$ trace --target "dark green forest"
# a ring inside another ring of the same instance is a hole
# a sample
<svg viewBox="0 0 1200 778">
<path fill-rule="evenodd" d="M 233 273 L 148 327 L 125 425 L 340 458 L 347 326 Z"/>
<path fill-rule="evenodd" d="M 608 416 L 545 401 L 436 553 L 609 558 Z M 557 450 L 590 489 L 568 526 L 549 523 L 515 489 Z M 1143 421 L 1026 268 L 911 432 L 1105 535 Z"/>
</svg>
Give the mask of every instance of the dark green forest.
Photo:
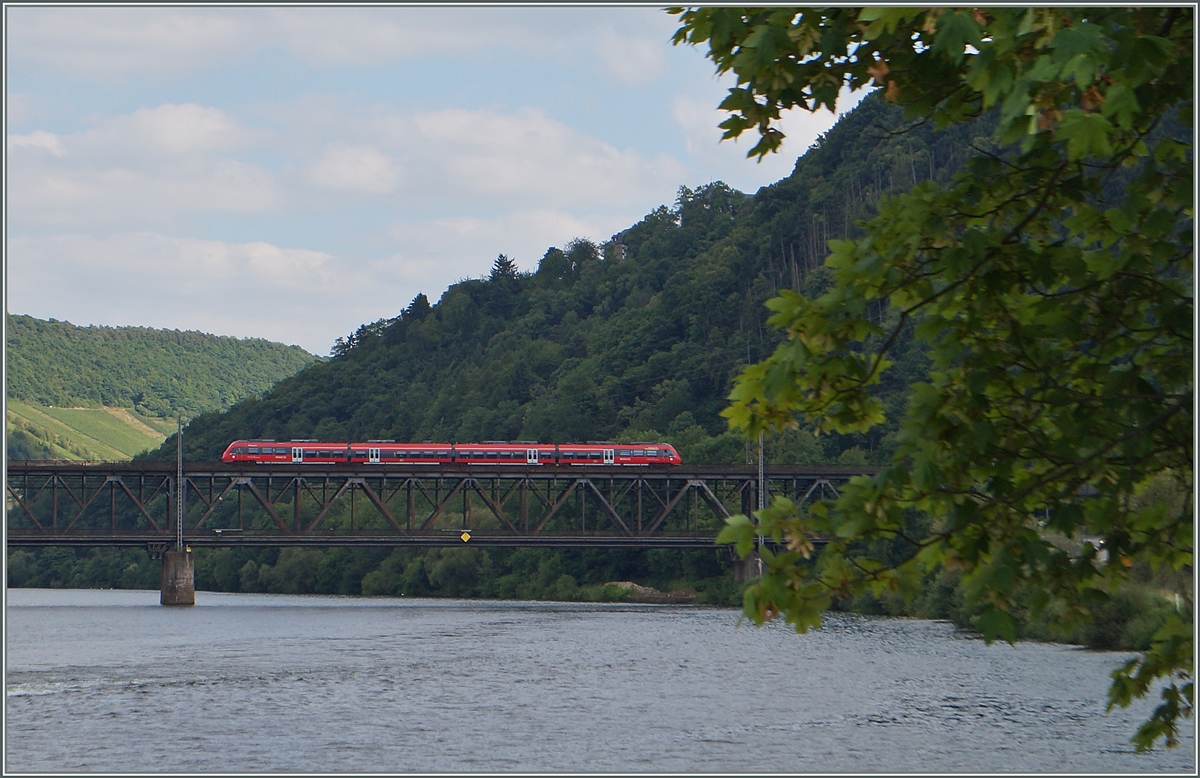
<svg viewBox="0 0 1200 778">
<path fill-rule="evenodd" d="M 154 417 L 194 416 L 202 412 L 224 410 L 241 399 L 264 392 L 280 380 L 314 362 L 317 358 L 302 349 L 256 338 L 237 338 L 196 332 L 135 327 L 77 326 L 65 321 L 43 320 L 24 315 L 7 315 L 6 339 L 7 397 L 43 405 L 129 408 Z"/>
<path fill-rule="evenodd" d="M 538 440 L 542 442 L 664 440 L 676 446 L 687 463 L 755 462 L 756 451 L 727 427 L 721 415 L 735 374 L 773 351 L 781 338 L 766 325 L 765 302 L 784 288 L 817 295 L 830 280 L 823 263 L 828 240 L 858 235 L 856 223 L 873 215 L 879 199 L 929 179 L 946 181 L 971 155 L 992 150 L 990 116 L 937 133 L 929 124 L 905 124 L 898 109 L 869 96 L 797 160 L 792 175 L 749 196 L 719 182 L 679 189 L 677 198 L 601 244 L 582 237 L 546 251 L 534 273 L 519 273 L 508 256 L 498 257 L 489 276 L 454 284 L 432 305 L 424 294 L 399 305 L 396 317 L 367 323 L 335 343 L 331 360 L 315 362 L 258 396 L 195 418 L 184 431 L 185 457 L 192 461 L 216 460 L 231 440 L 242 438 L 423 441 Z M 556 551 L 459 548 L 424 550 L 196 550 L 196 587 L 202 590 L 571 599 L 620 599 L 624 593 L 603 584 L 627 580 L 665 590 L 689 591 L 699 603 L 739 604 L 729 551 Z M 806 425 L 767 440 L 767 462 L 873 464 L 888 459 L 906 387 L 926 373 L 924 354 L 902 342 L 879 390 L 890 421 L 866 435 L 816 435 Z M 9 586 L 157 586 L 158 568 L 142 552 L 10 552 Z M 946 618 L 970 625 L 953 573 L 932 576 L 914 603 L 868 596 L 835 605 L 864 612 Z M 1105 607 L 1126 609 L 1129 618 L 1108 617 L 1106 635 L 1053 635 L 1031 622 L 1024 633 L 1127 649 L 1148 638 L 1145 622 L 1164 604 L 1141 590 Z M 140 459 L 174 459 L 174 437 Z M 895 314 L 882 308 L 871 312 L 881 320 Z"/>
<path fill-rule="evenodd" d="M 829 281 L 823 263 L 826 241 L 855 233 L 855 222 L 873 214 L 877 199 L 929 178 L 946 179 L 988 135 L 987 120 L 936 135 L 928 125 L 904 126 L 896 109 L 869 97 L 799 159 L 791 176 L 750 196 L 718 182 L 679 190 L 678 198 L 602 244 L 582 238 L 546 251 L 534 273 L 518 273 L 508 257 L 498 257 L 490 276 L 454 284 L 434 306 L 423 294 L 402 306 L 397 316 L 364 325 L 334 345 L 334 357 L 285 380 L 263 396 L 193 420 L 184 437 L 189 459 L 216 459 L 229 441 L 240 437 L 467 441 L 521 439 L 547 441 L 667 439 L 692 463 L 745 463 L 746 447 L 720 417 L 734 374 L 772 351 L 780 338 L 766 326 L 765 301 L 787 287 L 815 294 Z M 805 429 L 771 443 L 771 462 L 879 462 L 889 451 L 887 427 L 862 438 L 814 437 Z M 921 354 L 906 350 L 880 391 L 888 398 L 924 372 Z M 159 457 L 174 451 L 169 440 Z"/>
</svg>

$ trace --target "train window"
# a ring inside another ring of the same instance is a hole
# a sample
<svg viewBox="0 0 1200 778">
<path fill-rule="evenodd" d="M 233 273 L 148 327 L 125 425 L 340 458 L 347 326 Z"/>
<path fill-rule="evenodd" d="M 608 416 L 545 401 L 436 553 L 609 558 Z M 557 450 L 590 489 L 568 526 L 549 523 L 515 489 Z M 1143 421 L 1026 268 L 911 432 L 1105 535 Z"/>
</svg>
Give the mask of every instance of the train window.
<svg viewBox="0 0 1200 778">
<path fill-rule="evenodd" d="M 498 453 L 496 452 L 487 452 L 486 457 L 486 458 L 491 459 L 497 459 L 498 457 Z"/>
<path fill-rule="evenodd" d="M 260 453 L 259 452 L 259 448 L 257 447 L 249 447 L 249 453 L 254 454 Z"/>
<path fill-rule="evenodd" d="M 616 455 L 624 457 L 632 456 L 633 452 L 630 450 L 617 450 Z"/>
<path fill-rule="evenodd" d="M 640 456 L 645 456 L 646 454 L 645 450 L 633 450 L 632 455 L 633 456 L 642 457 Z"/>
</svg>

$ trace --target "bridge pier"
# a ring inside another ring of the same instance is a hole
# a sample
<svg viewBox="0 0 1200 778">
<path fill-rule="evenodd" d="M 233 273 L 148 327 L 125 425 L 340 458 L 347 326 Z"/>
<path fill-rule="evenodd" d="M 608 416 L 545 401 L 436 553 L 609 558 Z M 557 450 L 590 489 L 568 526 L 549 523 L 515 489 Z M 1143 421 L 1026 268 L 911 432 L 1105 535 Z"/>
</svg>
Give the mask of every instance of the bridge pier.
<svg viewBox="0 0 1200 778">
<path fill-rule="evenodd" d="M 736 559 L 733 563 L 734 580 L 740 583 L 749 581 L 757 578 L 761 578 L 763 574 L 763 563 L 761 557 L 756 553 L 752 553 L 744 559 Z"/>
<path fill-rule="evenodd" d="M 195 605 L 194 572 L 193 556 L 190 549 L 183 550 L 168 550 L 163 552 L 160 585 L 160 605 Z"/>
</svg>

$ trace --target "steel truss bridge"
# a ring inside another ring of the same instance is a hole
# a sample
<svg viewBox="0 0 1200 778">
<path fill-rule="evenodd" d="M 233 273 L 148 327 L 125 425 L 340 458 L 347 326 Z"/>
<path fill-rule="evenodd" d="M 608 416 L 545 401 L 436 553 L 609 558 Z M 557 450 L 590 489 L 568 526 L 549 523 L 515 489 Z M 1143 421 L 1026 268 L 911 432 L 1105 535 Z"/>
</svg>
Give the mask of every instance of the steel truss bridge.
<svg viewBox="0 0 1200 778">
<path fill-rule="evenodd" d="M 184 471 L 184 539 L 188 546 L 446 546 L 455 545 L 622 548 L 711 548 L 725 517 L 757 508 L 760 475 L 755 467 L 689 466 L 667 468 L 526 466 L 235 465 L 219 463 L 188 463 Z M 144 546 L 156 557 L 176 541 L 177 470 L 175 463 L 86 463 L 7 462 L 7 542 L 9 546 Z M 786 495 L 798 503 L 833 496 L 852 475 L 871 473 L 872 469 L 829 466 L 775 466 L 765 476 L 769 496 Z"/>
</svg>

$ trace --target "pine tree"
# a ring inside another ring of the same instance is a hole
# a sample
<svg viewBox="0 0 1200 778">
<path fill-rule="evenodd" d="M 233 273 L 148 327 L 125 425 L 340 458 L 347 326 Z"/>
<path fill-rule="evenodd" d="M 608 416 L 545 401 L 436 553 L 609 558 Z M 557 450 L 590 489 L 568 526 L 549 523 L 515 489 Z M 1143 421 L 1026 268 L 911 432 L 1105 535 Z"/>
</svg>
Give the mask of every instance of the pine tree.
<svg viewBox="0 0 1200 778">
<path fill-rule="evenodd" d="M 497 258 L 493 264 L 489 278 L 489 281 L 495 281 L 502 278 L 513 279 L 517 278 L 517 267 L 514 261 L 504 254 L 499 254 Z"/>
</svg>

